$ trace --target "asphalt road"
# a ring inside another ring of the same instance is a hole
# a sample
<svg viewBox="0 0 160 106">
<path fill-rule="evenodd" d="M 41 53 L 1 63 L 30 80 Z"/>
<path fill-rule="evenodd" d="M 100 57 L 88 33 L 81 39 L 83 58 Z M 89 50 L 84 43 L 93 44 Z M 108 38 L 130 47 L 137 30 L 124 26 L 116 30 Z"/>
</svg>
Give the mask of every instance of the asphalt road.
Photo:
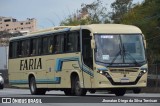
<svg viewBox="0 0 160 106">
<path fill-rule="evenodd" d="M 41 105 L 40 103 L 36 104 L 27 104 L 28 105 L 35 106 L 85 106 L 83 105 L 90 106 L 107 106 L 105 105 L 114 106 L 152 106 L 159 106 L 160 104 L 160 103 L 154 103 L 156 100 L 160 102 L 160 94 L 158 93 L 142 93 L 138 94 L 128 93 L 124 95 L 126 96 L 121 97 L 117 97 L 113 94 L 109 94 L 104 92 L 100 92 L 93 94 L 87 93 L 87 95 L 82 97 L 83 96 L 65 96 L 63 92 L 61 91 L 50 91 L 45 94 L 47 95 L 31 95 L 29 90 L 27 89 L 16 89 L 6 88 L 2 90 L 0 90 L 0 100 L 3 96 L 3 98 L 9 98 L 9 97 L 13 99 L 14 98 L 29 99 L 27 98 L 36 99 L 46 99 L 41 101 L 46 101 L 49 100 L 49 103 L 45 103 L 43 102 Z M 13 103 L 11 104 L 1 103 L 0 106 L 25 106 L 27 105 L 26 104 L 21 104 Z M 149 100 L 151 99 L 153 103 L 151 103 L 147 101 L 146 103 L 141 103 L 141 101 Z M 130 102 L 135 102 L 133 103 Z"/>
</svg>

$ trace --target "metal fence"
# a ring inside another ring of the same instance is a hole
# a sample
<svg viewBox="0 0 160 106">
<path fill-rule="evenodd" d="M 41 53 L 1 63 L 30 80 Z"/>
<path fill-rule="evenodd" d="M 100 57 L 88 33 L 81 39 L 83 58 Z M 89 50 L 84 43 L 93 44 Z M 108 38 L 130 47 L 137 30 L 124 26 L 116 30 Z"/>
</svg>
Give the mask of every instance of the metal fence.
<svg viewBox="0 0 160 106">
<path fill-rule="evenodd" d="M 148 79 L 147 86 L 150 87 L 160 88 L 160 64 L 150 64 L 148 68 Z"/>
</svg>

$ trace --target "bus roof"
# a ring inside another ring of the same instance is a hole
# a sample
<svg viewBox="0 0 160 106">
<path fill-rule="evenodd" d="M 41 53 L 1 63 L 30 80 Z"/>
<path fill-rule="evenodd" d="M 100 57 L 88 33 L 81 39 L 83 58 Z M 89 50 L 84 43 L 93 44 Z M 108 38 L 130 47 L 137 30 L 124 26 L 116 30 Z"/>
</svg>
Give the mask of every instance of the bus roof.
<svg viewBox="0 0 160 106">
<path fill-rule="evenodd" d="M 12 40 L 20 39 L 23 38 L 21 39 L 25 38 L 37 36 L 47 34 L 56 33 L 68 31 L 80 30 L 81 29 L 86 29 L 91 31 L 91 33 L 106 34 L 135 34 L 142 33 L 140 29 L 137 27 L 132 25 L 116 24 L 92 24 L 90 25 L 73 26 L 63 26 L 55 27 L 47 29 L 41 30 L 36 31 L 24 36 L 16 37 L 9 39 Z"/>
<path fill-rule="evenodd" d="M 91 24 L 93 25 L 88 25 L 80 26 L 84 29 L 88 29 L 93 33 L 99 33 L 114 34 L 132 34 L 135 33 L 133 34 L 138 33 L 142 33 L 140 29 L 138 27 L 131 25 L 117 24 Z"/>
</svg>

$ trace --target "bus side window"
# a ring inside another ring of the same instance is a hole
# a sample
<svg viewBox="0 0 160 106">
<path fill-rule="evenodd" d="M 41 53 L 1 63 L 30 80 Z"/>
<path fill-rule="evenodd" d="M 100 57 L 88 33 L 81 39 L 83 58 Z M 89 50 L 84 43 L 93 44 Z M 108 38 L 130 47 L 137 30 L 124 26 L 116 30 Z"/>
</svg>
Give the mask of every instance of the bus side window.
<svg viewBox="0 0 160 106">
<path fill-rule="evenodd" d="M 42 50 L 42 44 L 41 40 L 42 42 L 41 38 L 39 38 L 37 39 L 36 48 L 36 54 L 39 55 L 41 54 Z"/>
<path fill-rule="evenodd" d="M 43 54 L 47 54 L 48 52 L 48 42 L 47 37 L 43 37 L 45 38 L 42 38 L 42 52 Z"/>
<path fill-rule="evenodd" d="M 26 40 L 26 47 L 25 45 L 26 52 L 26 56 L 29 56 L 30 54 L 30 40 Z"/>
<path fill-rule="evenodd" d="M 31 47 L 30 52 L 31 56 L 36 55 L 36 49 L 37 39 L 31 39 L 31 44 L 30 49 Z"/>
<path fill-rule="evenodd" d="M 30 49 L 29 51 L 30 47 L 30 40 L 26 40 L 22 41 L 22 54 L 21 55 L 25 57 L 25 56 L 29 56 L 30 54 Z"/>
<path fill-rule="evenodd" d="M 9 58 L 16 58 L 17 56 L 17 42 L 10 42 L 9 49 Z"/>
<path fill-rule="evenodd" d="M 53 53 L 53 37 L 52 36 L 48 36 L 42 39 L 43 43 L 42 42 L 43 46 L 43 54 L 49 54 Z"/>
<path fill-rule="evenodd" d="M 61 35 L 55 35 L 54 38 L 54 53 L 63 53 L 64 51 L 64 35 L 60 34 Z"/>
<path fill-rule="evenodd" d="M 70 32 L 67 38 L 67 48 L 66 52 L 75 52 L 79 51 L 80 46 L 79 48 L 80 44 L 79 46 L 79 33 L 77 32 L 72 32 L 71 34 Z"/>
<path fill-rule="evenodd" d="M 18 57 L 21 57 L 22 55 L 22 41 L 18 41 L 17 44 L 17 50 L 16 51 L 18 52 L 16 53 Z"/>
<path fill-rule="evenodd" d="M 49 54 L 53 53 L 53 37 L 51 36 L 49 37 L 48 38 L 48 53 L 51 53 Z"/>
</svg>

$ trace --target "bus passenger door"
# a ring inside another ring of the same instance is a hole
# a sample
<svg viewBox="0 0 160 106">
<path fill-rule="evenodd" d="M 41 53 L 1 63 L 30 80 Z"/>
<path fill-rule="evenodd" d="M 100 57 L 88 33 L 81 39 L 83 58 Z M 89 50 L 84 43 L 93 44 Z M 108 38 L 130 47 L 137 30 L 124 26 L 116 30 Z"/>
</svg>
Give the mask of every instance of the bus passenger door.
<svg viewBox="0 0 160 106">
<path fill-rule="evenodd" d="M 81 41 L 82 47 L 82 64 L 83 74 L 84 84 L 85 88 L 92 88 L 92 81 L 91 81 L 93 77 L 93 56 L 91 46 L 91 41 L 92 37 L 90 35 L 90 31 L 88 30 L 84 30 L 83 28 L 82 33 L 82 43 Z"/>
</svg>

